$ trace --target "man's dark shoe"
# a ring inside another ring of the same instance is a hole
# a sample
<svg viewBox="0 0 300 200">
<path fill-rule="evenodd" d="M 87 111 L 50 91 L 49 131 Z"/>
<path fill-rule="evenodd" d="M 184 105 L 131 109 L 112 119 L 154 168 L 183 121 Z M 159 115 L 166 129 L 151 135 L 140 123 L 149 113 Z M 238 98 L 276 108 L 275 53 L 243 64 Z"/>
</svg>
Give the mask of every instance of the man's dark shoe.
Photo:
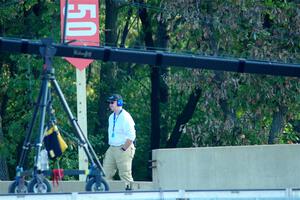
<svg viewBox="0 0 300 200">
<path fill-rule="evenodd" d="M 132 187 L 131 189 L 130 185 L 127 185 L 125 189 L 127 191 L 132 191 Z"/>
</svg>

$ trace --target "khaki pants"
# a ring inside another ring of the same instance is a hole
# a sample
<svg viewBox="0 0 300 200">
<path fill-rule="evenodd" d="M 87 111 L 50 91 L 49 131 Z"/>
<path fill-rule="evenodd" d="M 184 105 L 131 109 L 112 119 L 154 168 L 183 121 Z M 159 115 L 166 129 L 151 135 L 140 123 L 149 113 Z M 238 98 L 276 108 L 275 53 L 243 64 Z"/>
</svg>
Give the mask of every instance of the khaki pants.
<svg viewBox="0 0 300 200">
<path fill-rule="evenodd" d="M 126 151 L 121 150 L 121 146 L 118 147 L 110 146 L 106 152 L 105 157 L 103 162 L 103 166 L 105 174 L 105 178 L 108 180 L 112 180 L 117 170 L 118 170 L 119 175 L 120 179 L 125 181 L 126 185 L 131 185 L 129 184 L 133 182 L 132 171 L 132 162 L 135 152 L 135 147 L 133 146 L 129 147 Z"/>
</svg>

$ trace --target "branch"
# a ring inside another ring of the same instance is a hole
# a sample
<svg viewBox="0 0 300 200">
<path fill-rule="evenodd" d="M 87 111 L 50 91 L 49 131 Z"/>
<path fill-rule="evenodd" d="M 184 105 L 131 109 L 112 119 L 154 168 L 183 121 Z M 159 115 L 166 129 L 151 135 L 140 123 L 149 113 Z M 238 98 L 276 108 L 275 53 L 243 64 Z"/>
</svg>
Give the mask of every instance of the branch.
<svg viewBox="0 0 300 200">
<path fill-rule="evenodd" d="M 190 95 L 188 102 L 185 107 L 181 114 L 177 117 L 176 124 L 172 132 L 171 136 L 167 142 L 166 145 L 167 148 L 175 148 L 177 145 L 182 134 L 183 130 L 183 128 L 187 122 L 191 119 L 195 111 L 197 103 L 201 95 L 202 91 L 202 89 L 200 88 L 196 88 Z"/>
</svg>

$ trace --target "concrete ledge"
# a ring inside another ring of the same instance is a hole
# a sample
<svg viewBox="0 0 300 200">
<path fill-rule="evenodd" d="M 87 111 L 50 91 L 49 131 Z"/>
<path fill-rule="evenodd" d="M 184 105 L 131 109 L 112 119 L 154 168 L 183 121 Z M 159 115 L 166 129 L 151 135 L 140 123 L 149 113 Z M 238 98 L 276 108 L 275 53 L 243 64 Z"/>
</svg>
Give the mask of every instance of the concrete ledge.
<svg viewBox="0 0 300 200">
<path fill-rule="evenodd" d="M 156 188 L 164 190 L 173 189 L 196 190 L 198 189 L 207 190 L 242 189 L 269 189 L 296 188 L 300 188 L 300 153 L 300 144 L 294 144 L 292 145 L 287 144 L 283 145 L 263 145 L 241 146 L 208 147 L 200 148 L 164 149 L 153 150 L 152 159 L 155 160 L 153 171 L 153 183 Z"/>
<path fill-rule="evenodd" d="M 55 184 L 54 186 L 52 182 L 51 181 L 52 191 L 53 192 L 57 193 L 74 192 L 84 192 L 85 190 L 85 186 L 86 182 L 84 181 L 59 181 L 58 185 Z M 136 190 L 141 190 L 145 191 L 148 190 L 153 190 L 153 186 L 152 182 L 148 182 L 138 181 L 133 183 L 133 189 Z M 109 181 L 108 183 L 110 187 L 110 191 L 115 192 L 121 191 L 125 191 L 125 183 L 122 181 Z M 0 181 L 0 194 L 4 194 L 9 192 L 8 191 L 9 185 L 13 182 L 11 181 Z"/>
</svg>

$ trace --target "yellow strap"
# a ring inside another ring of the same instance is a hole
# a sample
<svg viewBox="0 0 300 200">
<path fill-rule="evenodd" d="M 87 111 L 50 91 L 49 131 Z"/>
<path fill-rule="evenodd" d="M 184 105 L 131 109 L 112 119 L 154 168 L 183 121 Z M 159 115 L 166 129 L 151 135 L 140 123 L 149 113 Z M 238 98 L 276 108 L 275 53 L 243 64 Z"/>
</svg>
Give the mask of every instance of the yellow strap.
<svg viewBox="0 0 300 200">
<path fill-rule="evenodd" d="M 49 130 L 48 128 L 46 135 L 44 136 L 47 136 L 51 134 L 55 131 L 58 131 L 58 127 L 55 125 L 53 125 Z"/>
<path fill-rule="evenodd" d="M 58 131 L 57 137 L 60 147 L 60 148 L 62 152 L 63 153 L 68 147 L 68 146 L 64 140 L 63 139 L 60 133 Z"/>
</svg>

